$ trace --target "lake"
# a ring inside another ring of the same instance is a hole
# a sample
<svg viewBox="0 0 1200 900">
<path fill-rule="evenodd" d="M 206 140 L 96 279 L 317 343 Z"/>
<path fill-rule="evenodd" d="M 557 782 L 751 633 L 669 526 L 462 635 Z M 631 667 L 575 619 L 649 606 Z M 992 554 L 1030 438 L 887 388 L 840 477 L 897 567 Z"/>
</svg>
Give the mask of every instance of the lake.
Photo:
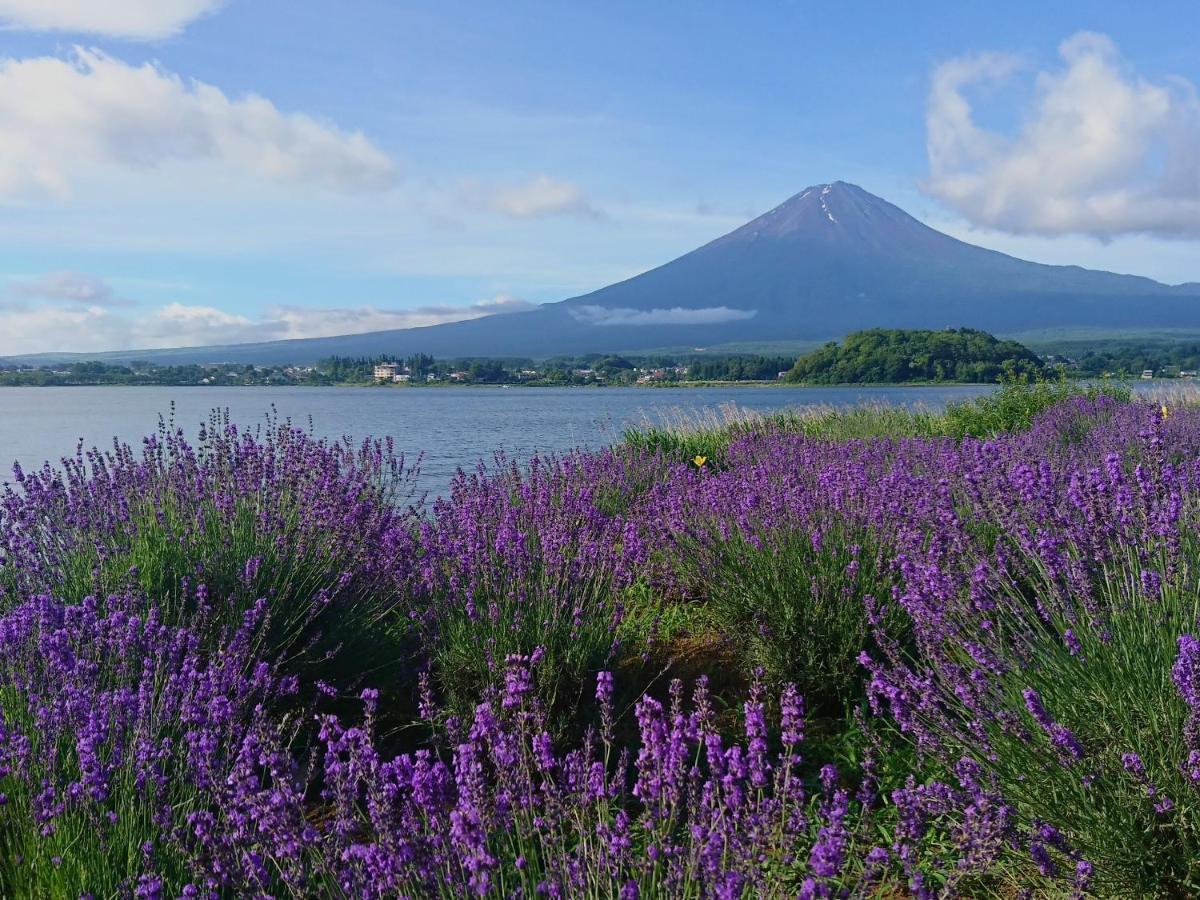
<svg viewBox="0 0 1200 900">
<path fill-rule="evenodd" d="M 514 388 L 473 387 L 421 388 L 221 387 L 120 387 L 0 388 L 0 481 L 7 480 L 13 461 L 29 469 L 72 453 L 79 439 L 87 446 L 110 446 L 114 437 L 135 444 L 156 429 L 159 415 L 167 416 L 174 402 L 176 421 L 192 435 L 213 408 L 228 409 L 234 421 L 244 426 L 262 422 L 270 409 L 324 437 L 392 436 L 398 449 L 412 457 L 423 454 L 421 486 L 433 495 L 444 492 L 457 468 L 469 468 L 498 450 L 517 455 L 606 445 L 618 439 L 624 426 L 677 413 L 715 410 L 731 402 L 745 409 L 769 410 L 815 404 L 850 405 L 861 402 L 880 402 L 941 408 L 949 401 L 979 396 L 994 389 L 988 385 L 922 387 Z"/>
</svg>

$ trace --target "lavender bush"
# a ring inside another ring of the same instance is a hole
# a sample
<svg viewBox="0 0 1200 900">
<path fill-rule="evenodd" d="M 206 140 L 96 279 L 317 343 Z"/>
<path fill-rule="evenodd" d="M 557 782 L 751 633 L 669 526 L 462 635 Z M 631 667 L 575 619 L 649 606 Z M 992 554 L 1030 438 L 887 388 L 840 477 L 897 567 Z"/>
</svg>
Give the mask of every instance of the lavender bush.
<svg viewBox="0 0 1200 900">
<path fill-rule="evenodd" d="M 1164 423 L 1159 409 L 1139 409 L 1129 427 L 1140 423 L 1130 455 L 1107 452 L 1098 466 L 1061 473 L 1019 465 L 1009 470 L 1009 492 L 988 491 L 988 509 L 1004 533 L 990 555 L 956 560 L 953 555 L 907 563 L 903 604 L 913 618 L 921 650 L 909 654 L 890 644 L 878 658 L 865 657 L 873 702 L 889 711 L 929 758 L 944 761 L 968 754 L 1002 792 L 1027 827 L 1031 862 L 1044 877 L 1086 866 L 1096 886 L 1113 895 L 1192 894 L 1200 884 L 1200 835 L 1190 814 L 1198 784 L 1193 666 L 1198 615 L 1196 517 L 1196 460 L 1183 467 L 1167 461 Z"/>
<path fill-rule="evenodd" d="M 933 437 L 934 422 L 876 437 L 862 410 L 848 427 L 749 428 L 720 437 L 720 466 L 684 461 L 649 444 L 515 464 L 501 460 L 457 479 L 450 497 L 426 507 L 407 496 L 410 470 L 381 443 L 320 442 L 285 424 L 248 434 L 218 418 L 193 447 L 167 426 L 140 448 L 76 454 L 60 468 L 17 473 L 0 500 L 0 894 L 43 896 L 594 896 L 598 897 L 1187 896 L 1200 892 L 1200 538 L 1200 410 L 1067 393 L 1023 407 L 1019 432 Z M 693 647 L 690 682 L 673 677 L 684 650 Z"/>
<path fill-rule="evenodd" d="M 669 707 L 647 696 L 637 706 L 640 740 L 631 750 L 613 746 L 612 676 L 602 672 L 595 687 L 600 726 L 572 751 L 556 753 L 534 685 L 542 653 L 504 660 L 505 685 L 478 705 L 471 719 L 455 727 L 445 754 L 423 750 L 388 760 L 378 751 L 373 728 L 379 692 L 364 689 L 365 720 L 353 726 L 308 707 L 275 716 L 269 711 L 298 692 L 298 681 L 253 658 L 254 635 L 269 614 L 263 601 L 209 654 L 196 630 L 164 624 L 158 609 L 126 594 L 69 606 L 42 596 L 0 617 L 0 788 L 0 887 L 6 895 L 155 897 L 272 894 L 355 897 L 501 895 L 758 896 L 825 896 L 852 885 L 858 892 L 902 874 L 927 833 L 926 820 L 948 813 L 945 788 L 932 800 L 918 791 L 900 801 L 910 824 L 894 852 L 882 846 L 859 858 L 854 843 L 872 839 L 872 782 L 869 776 L 852 796 L 831 766 L 822 770 L 818 793 L 809 797 L 799 767 L 805 717 L 801 697 L 788 687 L 781 698 L 781 750 L 771 753 L 760 688 L 745 703 L 744 741 L 726 742 L 712 727 L 712 709 L 702 681 L 687 712 L 678 681 L 671 686 Z M 297 745 L 303 721 L 316 715 L 319 728 L 309 750 Z"/>
<path fill-rule="evenodd" d="M 414 535 L 422 501 L 412 496 L 412 470 L 383 442 L 365 442 L 360 446 L 315 440 L 299 428 L 272 420 L 256 432 L 244 432 L 215 414 L 193 448 L 180 430 L 164 424 L 143 442 L 140 454 L 121 444 L 107 452 L 78 450 L 57 469 L 48 466 L 31 474 L 18 469 L 0 497 L 0 604 L 43 593 L 73 604 L 88 596 L 135 588 L 154 597 L 167 622 L 195 625 L 196 596 L 211 599 L 214 613 L 205 620 L 215 627 L 234 625 L 262 597 L 271 608 L 270 626 L 255 635 L 256 645 L 266 653 L 316 661 L 345 644 L 353 644 L 360 664 L 379 660 L 380 637 L 396 622 L 393 613 L 401 601 L 398 585 L 421 559 Z"/>
<path fill-rule="evenodd" d="M 536 458 L 523 470 L 498 458 L 492 471 L 482 466 L 475 474 L 459 473 L 448 500 L 436 501 L 431 518 L 421 526 L 421 577 L 407 587 L 411 616 L 421 630 L 432 676 L 449 708 L 468 714 L 484 689 L 495 684 L 509 655 L 527 655 L 540 646 L 543 660 L 542 698 L 551 709 L 577 708 L 586 681 L 618 654 L 625 610 L 621 593 L 632 584 L 647 553 L 633 521 L 603 509 L 605 497 L 629 493 L 629 481 L 638 468 L 611 453 L 580 454 L 544 461 Z"/>
</svg>

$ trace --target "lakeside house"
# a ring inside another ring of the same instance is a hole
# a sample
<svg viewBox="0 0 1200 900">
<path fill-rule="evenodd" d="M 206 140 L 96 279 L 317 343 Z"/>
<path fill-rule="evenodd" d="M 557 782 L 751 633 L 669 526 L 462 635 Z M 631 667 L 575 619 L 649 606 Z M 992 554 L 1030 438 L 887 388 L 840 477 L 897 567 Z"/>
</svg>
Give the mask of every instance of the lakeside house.
<svg viewBox="0 0 1200 900">
<path fill-rule="evenodd" d="M 395 363 L 382 363 L 374 366 L 373 374 L 376 381 L 381 382 L 406 383 L 412 380 L 412 371 L 410 367 Z"/>
</svg>

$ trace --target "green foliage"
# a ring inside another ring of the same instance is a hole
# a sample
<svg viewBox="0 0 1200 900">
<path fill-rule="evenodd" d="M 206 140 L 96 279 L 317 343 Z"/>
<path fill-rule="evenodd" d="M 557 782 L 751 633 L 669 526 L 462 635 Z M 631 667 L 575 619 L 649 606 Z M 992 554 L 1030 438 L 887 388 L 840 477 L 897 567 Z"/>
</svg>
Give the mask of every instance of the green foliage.
<svg viewBox="0 0 1200 900">
<path fill-rule="evenodd" d="M 1076 396 L 1090 397 L 1107 396 L 1126 401 L 1131 397 L 1127 386 L 1118 384 L 1082 385 L 1067 378 L 1060 370 L 1058 379 L 1032 378 L 1025 372 L 1009 368 L 1002 377 L 1000 389 L 992 394 L 969 401 L 950 404 L 943 415 L 940 432 L 956 438 L 971 437 L 984 438 L 1007 432 L 1027 431 L 1037 415 L 1055 405 Z"/>
<path fill-rule="evenodd" d="M 1033 376 L 1043 371 L 1042 362 L 1029 349 L 1014 341 L 1001 341 L 984 331 L 962 328 L 937 331 L 925 330 L 873 329 L 851 333 L 839 344 L 833 342 L 797 360 L 786 378 L 792 382 L 827 384 L 851 383 L 958 382 L 993 383 L 1006 369 Z"/>
<path fill-rule="evenodd" d="M 1138 377 L 1143 371 L 1150 370 L 1156 378 L 1176 378 L 1183 372 L 1195 372 L 1200 369 L 1200 342 L 1193 337 L 1144 335 L 1118 338 L 1110 337 L 1095 337 L 1087 339 L 1059 339 L 1038 341 L 1036 345 L 1040 353 L 1052 354 L 1052 360 L 1065 364 L 1075 376 L 1089 378 L 1112 377 Z"/>
<path fill-rule="evenodd" d="M 728 356 L 709 356 L 692 358 L 687 360 L 689 380 L 704 381 L 774 381 L 778 379 L 779 373 L 788 370 L 793 362 L 790 357 L 751 355 L 744 356 L 730 355 Z"/>
<path fill-rule="evenodd" d="M 323 373 L 312 367 L 236 365 L 153 365 L 136 361 L 127 366 L 93 361 L 84 361 L 61 366 L 21 367 L 7 367 L 0 365 L 0 386 L 168 385 L 219 386 L 304 384 L 317 385 L 330 383 Z"/>
<path fill-rule="evenodd" d="M 683 576 L 716 629 L 731 644 L 747 678 L 761 667 L 769 684 L 795 683 L 814 711 L 836 717 L 861 696 L 861 670 L 857 655 L 870 643 L 866 596 L 888 596 L 891 582 L 885 553 L 869 532 L 836 522 L 812 532 L 805 528 L 745 536 L 738 532 L 723 540 L 716 529 L 682 545 L 677 556 Z"/>
<path fill-rule="evenodd" d="M 659 453 L 671 462 L 686 463 L 698 456 L 705 457 L 707 468 L 719 469 L 725 466 L 729 446 L 738 439 L 755 434 L 784 433 L 802 434 L 814 439 L 835 441 L 891 437 L 924 437 L 940 434 L 940 416 L 927 410 L 884 405 L 863 404 L 850 407 L 817 406 L 786 410 L 765 414 L 752 414 L 729 407 L 721 417 L 709 416 L 700 420 L 683 418 L 673 423 L 645 425 L 626 429 L 622 440 L 626 446 L 652 454 Z"/>
<path fill-rule="evenodd" d="M 729 446 L 743 436 L 776 432 L 799 434 L 817 440 L 840 441 L 881 438 L 974 437 L 980 438 L 1028 430 L 1037 414 L 1072 397 L 1110 397 L 1124 402 L 1132 397 L 1129 388 L 1121 383 L 1083 384 L 1067 378 L 1060 370 L 1058 378 L 1033 377 L 1011 368 L 1002 373 L 1000 388 L 992 394 L 950 404 L 943 412 L 886 405 L 861 404 L 849 407 L 817 406 L 783 410 L 767 414 L 753 414 L 730 407 L 719 416 L 679 417 L 672 423 L 647 424 L 626 429 L 622 443 L 631 448 L 649 453 L 659 453 L 671 462 L 684 463 L 703 455 L 709 468 L 724 468 Z M 1091 422 L 1081 422 L 1081 427 L 1090 427 Z"/>
<path fill-rule="evenodd" d="M 734 440 L 758 429 L 775 427 L 786 428 L 785 415 L 781 414 L 756 423 L 728 422 L 709 427 L 693 428 L 649 425 L 625 430 L 623 438 L 624 444 L 634 450 L 651 454 L 661 454 L 666 460 L 677 463 L 687 463 L 701 457 L 705 459 L 705 465 L 714 469 L 723 468 L 727 449 Z"/>
<path fill-rule="evenodd" d="M 433 607 L 439 610 L 434 642 L 429 647 L 429 662 L 434 684 L 447 712 L 468 719 L 480 698 L 504 687 L 498 679 L 505 669 L 504 660 L 511 655 L 530 655 L 539 647 L 545 655 L 539 664 L 538 690 L 555 726 L 562 729 L 583 709 L 588 708 L 584 695 L 596 673 L 610 663 L 621 618 L 617 590 L 603 574 L 589 579 L 558 577 L 541 568 L 510 583 L 498 568 L 493 579 L 475 585 L 471 604 L 456 602 L 454 597 L 434 598 Z"/>
</svg>

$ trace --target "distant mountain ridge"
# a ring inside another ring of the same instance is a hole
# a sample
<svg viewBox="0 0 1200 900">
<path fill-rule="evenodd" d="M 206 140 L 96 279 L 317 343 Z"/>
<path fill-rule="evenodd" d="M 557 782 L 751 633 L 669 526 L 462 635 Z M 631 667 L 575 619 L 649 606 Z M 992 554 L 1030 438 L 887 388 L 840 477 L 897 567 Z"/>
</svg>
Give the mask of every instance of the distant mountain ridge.
<svg viewBox="0 0 1200 900">
<path fill-rule="evenodd" d="M 967 243 L 930 228 L 896 206 L 852 184 L 835 182 L 808 188 L 732 232 L 655 269 L 587 294 L 530 310 L 435 326 L 353 335 L 217 347 L 130 351 L 87 356 L 112 361 L 143 359 L 155 362 L 309 363 L 323 357 L 426 353 L 441 357 L 478 356 L 544 357 L 556 354 L 621 351 L 677 346 L 702 347 L 731 342 L 827 340 L 864 328 L 921 328 L 972 327 L 1000 334 L 1047 328 L 1200 328 L 1200 283 L 1167 286 L 1146 277 L 1030 262 Z"/>
</svg>

